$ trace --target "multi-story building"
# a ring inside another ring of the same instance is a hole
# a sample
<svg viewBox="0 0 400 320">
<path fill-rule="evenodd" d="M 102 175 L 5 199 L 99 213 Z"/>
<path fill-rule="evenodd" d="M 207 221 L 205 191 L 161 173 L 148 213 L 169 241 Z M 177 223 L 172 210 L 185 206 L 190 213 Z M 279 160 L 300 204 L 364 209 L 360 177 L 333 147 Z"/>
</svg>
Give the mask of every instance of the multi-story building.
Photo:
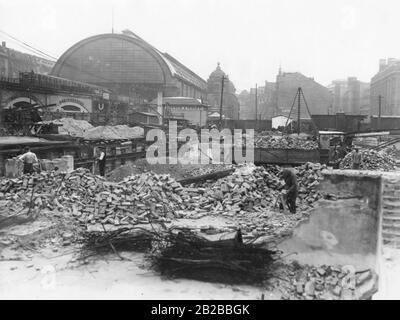
<svg viewBox="0 0 400 320">
<path fill-rule="evenodd" d="M 163 116 L 165 119 L 184 120 L 188 122 L 189 124 L 197 126 L 202 127 L 206 126 L 208 118 L 208 106 L 199 99 L 190 98 L 186 97 L 164 97 L 162 102 L 163 106 Z M 152 104 L 156 106 L 157 102 L 155 99 Z"/>
<path fill-rule="evenodd" d="M 207 99 L 209 106 L 210 104 L 209 112 L 214 114 L 220 112 L 221 100 L 222 84 L 222 80 L 224 76 L 224 86 L 223 95 L 222 114 L 225 119 L 239 119 L 239 111 L 240 105 L 237 97 L 235 93 L 236 89 L 232 81 L 230 81 L 225 73 L 221 68 L 218 62 L 217 68 L 210 75 L 207 81 Z"/>
<path fill-rule="evenodd" d="M 254 100 L 252 104 L 250 97 L 250 93 L 246 90 L 244 90 L 237 95 L 240 107 L 239 118 L 240 119 L 242 120 L 255 119 L 255 111 L 254 113 L 255 108 L 251 106 L 253 106 L 254 102 Z"/>
<path fill-rule="evenodd" d="M 240 119 L 253 120 L 257 119 L 260 120 L 270 119 L 278 113 L 275 107 L 275 101 L 276 87 L 275 89 L 276 84 L 272 82 L 265 81 L 265 85 L 260 87 L 250 89 L 250 92 L 246 90 L 242 91 L 238 96 L 239 102 L 241 106 L 240 109 Z M 256 103 L 256 95 L 257 97 L 257 106 Z"/>
<path fill-rule="evenodd" d="M 379 71 L 371 80 L 370 95 L 371 115 L 379 115 L 379 99 L 381 102 L 381 115 L 392 116 L 400 116 L 400 59 L 388 58 L 390 59 L 381 59 L 379 63 Z"/>
<path fill-rule="evenodd" d="M 343 102 L 345 94 L 347 91 L 347 80 L 334 80 L 328 87 L 331 93 L 332 97 L 332 106 L 328 113 L 330 113 L 334 114 L 338 113 L 342 113 L 344 112 L 343 107 L 344 103 Z"/>
<path fill-rule="evenodd" d="M 291 117 L 295 117 L 297 113 L 297 102 L 294 104 L 294 99 L 299 88 L 301 88 L 309 110 L 308 113 L 307 108 L 302 97 L 301 96 L 300 103 L 301 118 L 310 118 L 309 113 L 314 114 L 327 114 L 330 112 L 332 103 L 332 97 L 329 89 L 316 82 L 313 78 L 307 77 L 298 72 L 292 73 L 285 73 L 279 72 L 276 81 L 276 107 L 282 115 L 288 116 L 290 113 L 293 105 L 293 108 Z M 295 115 L 292 114 L 294 110 Z"/>
<path fill-rule="evenodd" d="M 332 108 L 332 96 L 329 89 L 314 81 L 314 79 L 305 76 L 300 73 L 282 73 L 280 70 L 275 83 L 266 81 L 265 86 L 257 88 L 257 119 L 270 119 L 275 116 L 282 115 L 288 117 L 292 110 L 291 118 L 297 117 L 298 113 L 298 101 L 294 102 L 298 89 L 301 88 L 307 103 L 308 108 L 311 114 L 328 114 Z M 241 119 L 256 119 L 255 88 L 251 88 L 250 91 L 244 91 L 238 96 L 241 106 Z M 300 104 L 300 108 L 301 118 L 310 118 L 306 105 L 301 95 Z"/>
<path fill-rule="evenodd" d="M 341 113 L 358 115 L 360 114 L 365 115 L 369 114 L 369 100 L 370 84 L 368 83 L 362 82 L 355 77 L 348 77 L 348 80 L 336 80 L 328 87 L 331 92 L 333 101 L 332 104 L 331 113 Z"/>
<path fill-rule="evenodd" d="M 7 47 L 5 42 L 3 41 L 0 47 L 0 77 L 5 78 L 18 78 L 20 72 L 29 72 L 33 71 L 36 73 L 45 74 L 49 74 L 55 63 L 52 61 L 36 56 L 20 52 L 13 49 Z"/>
</svg>

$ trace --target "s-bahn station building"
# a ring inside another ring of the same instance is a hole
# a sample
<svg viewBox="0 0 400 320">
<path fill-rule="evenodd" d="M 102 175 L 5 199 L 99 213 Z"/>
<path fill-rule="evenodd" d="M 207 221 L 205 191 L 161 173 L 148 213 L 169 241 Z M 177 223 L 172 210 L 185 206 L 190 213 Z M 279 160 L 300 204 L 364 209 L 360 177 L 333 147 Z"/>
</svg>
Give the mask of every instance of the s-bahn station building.
<svg viewBox="0 0 400 320">
<path fill-rule="evenodd" d="M 66 51 L 58 60 L 50 75 L 109 88 L 116 93 L 130 98 L 131 103 L 149 102 L 156 98 L 167 97 L 188 97 L 202 100 L 206 98 L 207 85 L 206 81 L 168 54 L 160 51 L 130 31 L 125 31 L 121 34 L 103 34 L 90 37 L 79 42 Z"/>
</svg>

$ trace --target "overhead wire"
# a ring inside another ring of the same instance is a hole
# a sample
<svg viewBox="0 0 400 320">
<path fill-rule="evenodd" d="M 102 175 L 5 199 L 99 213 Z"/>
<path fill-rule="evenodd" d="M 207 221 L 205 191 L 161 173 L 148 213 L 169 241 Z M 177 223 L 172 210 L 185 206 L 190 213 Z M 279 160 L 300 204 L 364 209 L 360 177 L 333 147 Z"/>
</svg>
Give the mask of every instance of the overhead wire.
<svg viewBox="0 0 400 320">
<path fill-rule="evenodd" d="M 0 32 L 4 34 L 10 38 L 26 47 L 32 52 L 34 52 L 43 56 L 47 59 L 51 59 L 57 61 L 58 59 L 49 54 L 48 54 L 41 50 L 37 49 L 21 40 L 20 40 L 6 32 L 0 29 Z M 83 73 L 89 75 L 98 79 L 106 81 L 110 83 L 117 84 L 117 82 L 112 80 L 87 71 L 81 69 L 67 62 L 65 62 L 62 64 L 81 73 Z"/>
<path fill-rule="evenodd" d="M 0 29 L 0 32 L 7 36 L 18 43 L 25 47 L 29 50 L 36 53 L 37 54 L 39 54 L 48 59 L 55 60 L 55 61 L 58 59 L 46 53 L 41 50 L 37 49 L 34 47 L 21 40 L 20 40 L 6 32 Z"/>
</svg>

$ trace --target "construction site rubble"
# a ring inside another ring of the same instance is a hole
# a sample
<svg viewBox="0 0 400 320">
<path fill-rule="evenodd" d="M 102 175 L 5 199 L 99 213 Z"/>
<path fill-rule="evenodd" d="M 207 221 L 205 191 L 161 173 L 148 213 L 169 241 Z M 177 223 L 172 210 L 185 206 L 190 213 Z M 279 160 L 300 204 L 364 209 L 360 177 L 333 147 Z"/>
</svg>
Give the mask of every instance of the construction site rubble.
<svg viewBox="0 0 400 320">
<path fill-rule="evenodd" d="M 62 174 L 52 171 L 53 172 L 44 171 L 30 175 L 25 175 L 19 178 L 9 179 L 5 178 L 0 180 L 0 199 L 3 204 L 1 211 L 9 216 L 15 214 L 19 214 L 23 211 L 42 210 L 57 210 L 62 212 L 70 209 L 74 210 L 80 207 L 89 208 L 92 203 L 96 200 L 96 195 L 105 189 L 102 178 L 91 174 L 88 170 L 80 168 L 70 173 Z"/>
<path fill-rule="evenodd" d="M 93 127 L 90 123 L 84 120 L 78 120 L 71 118 L 63 118 L 51 121 L 53 123 L 57 125 L 59 125 L 58 132 L 60 134 L 69 135 L 75 137 L 83 137 L 85 132 L 88 130 L 92 129 Z"/>
<path fill-rule="evenodd" d="M 272 135 L 269 133 L 260 133 L 254 137 L 254 142 L 256 147 L 274 149 L 292 149 L 313 150 L 317 150 L 319 146 L 318 147 L 318 142 L 312 140 L 308 140 L 304 137 L 295 135 Z"/>
<path fill-rule="evenodd" d="M 377 291 L 377 276 L 375 272 L 370 269 L 358 271 L 352 265 L 338 266 L 328 266 L 324 265 L 319 267 L 304 265 L 300 265 L 295 261 L 289 264 L 284 264 L 282 268 L 278 268 L 275 271 L 278 277 L 273 280 L 271 285 L 281 291 L 283 300 L 311 300 L 315 299 L 322 300 L 369 300 Z"/>
<path fill-rule="evenodd" d="M 86 140 L 128 140 L 138 138 L 144 136 L 144 129 L 140 127 L 130 127 L 127 125 L 117 125 L 113 126 L 109 125 L 105 126 L 96 126 L 91 125 L 88 121 L 82 120 L 78 120 L 71 118 L 62 118 L 54 120 L 41 122 L 44 124 L 52 123 L 58 126 L 58 133 L 62 135 L 68 135 L 73 137 L 82 138 Z"/>
<path fill-rule="evenodd" d="M 79 169 L 67 174 L 57 174 L 52 171 L 14 179 L 1 179 L 0 184 L 0 199 L 3 203 L 2 211 L 12 215 L 24 211 L 57 210 L 63 212 L 69 212 L 81 223 L 85 225 L 97 224 L 119 226 L 129 226 L 156 221 L 167 223 L 176 218 L 198 218 L 214 214 L 231 217 L 244 229 L 245 236 L 255 236 L 279 233 L 276 229 L 283 230 L 291 227 L 302 217 L 302 213 L 321 197 L 317 190 L 322 165 L 307 164 L 298 168 L 299 184 L 299 214 L 285 218 L 283 214 L 277 216 L 272 212 L 276 205 L 282 183 L 279 177 L 280 167 L 263 168 L 252 165 L 238 166 L 233 174 L 219 180 L 183 186 L 168 174 L 159 174 L 148 172 L 131 176 L 118 183 L 108 182 L 84 169 Z M 259 220 L 264 220 L 262 225 Z M 267 215 L 271 219 L 265 219 Z"/>
<path fill-rule="evenodd" d="M 177 180 L 185 179 L 185 178 L 207 174 L 214 172 L 230 169 L 233 165 L 217 164 L 199 165 L 190 164 L 184 165 L 179 163 L 175 164 L 149 164 L 146 159 L 139 159 L 135 161 L 128 163 L 117 168 L 108 174 L 107 177 L 108 180 L 114 182 L 120 182 L 126 177 L 133 175 L 151 171 L 158 174 L 169 174 Z"/>
<path fill-rule="evenodd" d="M 384 152 L 388 155 L 395 159 L 400 159 L 400 150 L 394 146 L 390 146 L 392 147 L 388 147 L 384 149 Z"/>
<path fill-rule="evenodd" d="M 279 192 L 283 187 L 283 182 L 280 177 L 283 168 L 276 166 L 258 167 L 254 165 L 248 164 L 244 166 L 239 166 L 233 174 L 221 179 L 204 183 L 201 187 L 205 187 L 215 193 L 211 196 L 217 199 L 222 199 L 222 207 L 213 208 L 217 211 L 232 212 L 238 212 L 244 209 L 250 211 L 259 206 L 265 208 L 274 208 Z M 321 197 L 316 188 L 322 178 L 321 171 L 325 166 L 318 164 L 308 163 L 299 167 L 295 170 L 298 177 L 300 206 L 303 204 L 310 204 L 318 200 Z"/>
<path fill-rule="evenodd" d="M 150 253 L 148 258 L 153 269 L 161 274 L 170 278 L 184 278 L 212 282 L 236 284 L 244 283 L 249 284 L 262 285 L 264 280 L 270 276 L 269 271 L 274 261 L 274 252 L 258 245 L 242 243 L 240 232 L 237 233 L 235 239 L 221 240 L 211 241 L 192 232 L 184 232 L 174 233 L 170 231 L 164 231 L 161 235 L 161 241 L 156 242 Z"/>
<path fill-rule="evenodd" d="M 85 169 L 78 169 L 69 173 L 43 172 L 12 179 L 0 179 L 0 223 L 6 218 L 24 215 L 34 218 L 46 211 L 50 216 L 69 217 L 80 227 L 81 233 L 78 237 L 74 228 L 59 229 L 59 238 L 46 240 L 52 247 L 53 252 L 58 252 L 58 247 L 67 247 L 76 242 L 81 245 L 79 250 L 83 262 L 88 256 L 113 253 L 119 256 L 120 251 L 136 251 L 145 253 L 149 267 L 163 276 L 224 283 L 242 283 L 264 285 L 280 290 L 283 299 L 306 299 L 337 300 L 370 299 L 376 291 L 377 276 L 372 270 L 357 271 L 351 266 L 338 267 L 330 266 L 315 267 L 300 265 L 295 262 L 289 264 L 281 262 L 273 244 L 290 235 L 298 223 L 307 218 L 307 210 L 322 197 L 318 187 L 322 176 L 321 171 L 327 167 L 320 164 L 308 163 L 294 169 L 299 186 L 298 211 L 295 215 L 279 212 L 277 202 L 283 183 L 280 177 L 283 168 L 275 166 L 258 167 L 252 164 L 234 166 L 234 172 L 220 179 L 201 181 L 185 186 L 167 173 L 160 174 L 150 171 L 132 175 L 119 182 L 109 182 Z M 221 227 L 215 226 L 187 225 L 182 228 L 171 226 L 171 222 L 181 219 L 195 220 L 210 215 L 225 217 L 233 221 L 232 225 Z M 243 238 L 243 245 L 231 240 L 209 240 L 206 236 L 235 232 Z M 95 226 L 101 226 L 100 231 L 90 231 Z"/>
<path fill-rule="evenodd" d="M 83 137 L 86 140 L 128 140 L 138 138 L 142 138 L 144 135 L 144 129 L 140 127 L 130 127 L 126 125 L 118 125 L 114 126 L 100 126 L 89 129 L 84 132 Z"/>
<path fill-rule="evenodd" d="M 362 170 L 373 170 L 390 171 L 396 169 L 396 161 L 389 155 L 383 152 L 380 152 L 373 150 L 366 149 L 358 151 L 362 154 L 362 162 L 360 168 Z M 340 169 L 353 169 L 352 153 L 348 153 L 345 157 L 340 164 Z"/>
</svg>

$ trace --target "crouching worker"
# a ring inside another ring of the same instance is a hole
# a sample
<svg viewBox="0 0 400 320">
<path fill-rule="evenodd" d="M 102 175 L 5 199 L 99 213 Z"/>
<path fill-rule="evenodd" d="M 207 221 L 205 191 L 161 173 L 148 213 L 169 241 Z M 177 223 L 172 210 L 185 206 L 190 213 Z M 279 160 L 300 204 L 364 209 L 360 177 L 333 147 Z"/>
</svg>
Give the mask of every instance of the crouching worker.
<svg viewBox="0 0 400 320">
<path fill-rule="evenodd" d="M 34 172 L 34 167 L 33 167 L 35 163 L 38 163 L 38 161 L 37 157 L 35 153 L 31 152 L 29 147 L 25 147 L 24 151 L 25 153 L 17 158 L 22 161 L 24 165 L 23 169 L 23 173 L 26 174 L 30 174 Z"/>
<path fill-rule="evenodd" d="M 285 182 L 285 192 L 283 196 L 284 200 L 286 203 L 288 207 L 290 212 L 294 214 L 296 213 L 296 201 L 298 193 L 298 187 L 296 175 L 290 170 L 288 169 L 284 169 L 281 175 L 282 178 Z"/>
</svg>

